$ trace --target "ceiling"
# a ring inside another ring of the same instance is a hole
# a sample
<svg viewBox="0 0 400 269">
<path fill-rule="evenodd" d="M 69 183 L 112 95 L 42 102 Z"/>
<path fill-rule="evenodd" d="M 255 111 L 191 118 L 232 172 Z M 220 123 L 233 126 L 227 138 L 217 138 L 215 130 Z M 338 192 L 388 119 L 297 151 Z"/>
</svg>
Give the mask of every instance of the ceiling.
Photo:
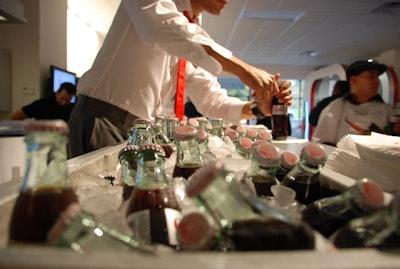
<svg viewBox="0 0 400 269">
<path fill-rule="evenodd" d="M 358 59 L 376 57 L 383 52 L 400 47 L 400 1 L 393 4 L 394 1 L 379 0 L 237 0 L 230 0 L 220 17 L 204 13 L 203 26 L 216 41 L 229 49 L 238 57 L 254 65 L 322 66 L 329 65 L 335 63 L 348 64 Z M 69 0 L 69 8 L 99 31 L 105 33 L 121 0 Z M 390 9 L 377 12 L 372 12 L 385 4 L 393 5 Z"/>
</svg>

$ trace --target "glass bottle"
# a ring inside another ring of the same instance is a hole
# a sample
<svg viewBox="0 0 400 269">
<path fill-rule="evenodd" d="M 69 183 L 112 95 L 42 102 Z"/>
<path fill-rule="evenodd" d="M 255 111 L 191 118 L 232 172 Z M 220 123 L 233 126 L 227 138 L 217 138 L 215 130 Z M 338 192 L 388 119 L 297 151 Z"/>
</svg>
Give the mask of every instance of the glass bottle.
<svg viewBox="0 0 400 269">
<path fill-rule="evenodd" d="M 134 120 L 133 125 L 128 132 L 128 141 L 127 145 L 135 145 L 139 147 L 142 145 L 151 143 L 152 139 L 150 131 L 151 125 L 152 122 L 148 120 L 140 118 L 138 118 Z"/>
<path fill-rule="evenodd" d="M 275 146 L 268 142 L 263 140 L 258 140 L 252 144 L 251 151 L 251 167 L 245 176 L 253 182 L 256 192 L 257 196 L 273 196 L 271 190 L 271 186 L 276 185 L 277 181 L 275 176 L 280 156 L 279 149 Z"/>
<path fill-rule="evenodd" d="M 272 142 L 273 137 L 272 136 L 270 132 L 266 130 L 262 130 L 264 131 L 260 131 L 258 134 L 257 140 L 264 140 L 268 142 Z"/>
<path fill-rule="evenodd" d="M 302 218 L 316 230 L 326 237 L 328 237 L 337 230 L 352 219 L 370 214 L 382 208 L 384 201 L 384 195 L 382 190 L 378 184 L 368 179 L 365 178 L 358 181 L 346 191 L 338 195 L 321 199 L 311 203 L 302 211 Z"/>
<path fill-rule="evenodd" d="M 322 193 L 321 185 L 319 179 L 319 173 L 326 161 L 327 157 L 326 153 L 322 145 L 315 143 L 307 143 L 302 149 L 300 155 L 300 159 L 298 163 L 284 178 L 281 183 L 286 186 L 291 188 L 296 191 L 296 200 L 302 204 L 307 205 L 312 202 L 319 199 L 323 198 Z"/>
<path fill-rule="evenodd" d="M 251 147 L 253 143 L 254 142 L 250 139 L 246 137 L 241 137 L 236 144 L 235 149 L 236 147 L 236 152 L 245 159 L 250 159 L 251 155 Z"/>
<path fill-rule="evenodd" d="M 286 151 L 282 152 L 280 157 L 279 164 L 276 174 L 276 178 L 280 183 L 286 175 L 287 174 L 298 164 L 299 160 L 299 159 L 298 155 L 293 152 L 289 151 Z"/>
<path fill-rule="evenodd" d="M 133 238 L 140 242 L 149 243 L 157 243 L 173 247 L 177 245 L 176 234 L 176 224 L 181 216 L 181 209 L 177 200 L 173 189 L 172 189 L 165 172 L 164 165 L 164 159 L 165 153 L 161 146 L 154 144 L 147 144 L 139 148 L 137 177 L 136 184 L 128 203 L 126 214 L 127 222 L 133 233 Z"/>
<path fill-rule="evenodd" d="M 287 107 L 283 104 L 278 103 L 278 99 L 274 97 L 273 100 L 272 107 L 272 111 L 271 126 L 273 139 L 278 140 L 286 140 L 288 136 L 288 116 Z"/>
<path fill-rule="evenodd" d="M 205 117 L 197 117 L 196 119 L 199 124 L 199 125 L 198 129 L 201 130 L 206 131 L 207 123 L 208 125 L 208 119 Z"/>
<path fill-rule="evenodd" d="M 190 126 L 180 126 L 175 130 L 174 135 L 174 141 L 176 145 L 177 149 L 177 156 L 175 166 L 173 172 L 173 177 L 182 177 L 188 179 L 196 170 L 204 165 L 204 162 L 200 154 L 197 136 L 197 130 Z"/>
<path fill-rule="evenodd" d="M 21 188 L 13 209 L 9 229 L 9 243 L 45 243 L 47 239 L 47 234 L 62 212 L 72 203 L 78 201 L 77 197 L 73 189 L 68 174 L 67 161 L 67 140 L 68 126 L 63 120 L 39 120 L 30 122 L 25 128 L 26 133 L 25 137 L 26 149 L 26 169 Z"/>
<path fill-rule="evenodd" d="M 225 131 L 225 137 L 228 137 L 230 141 L 234 144 L 236 144 L 239 138 L 239 133 L 236 131 L 230 128 L 227 128 Z"/>
<path fill-rule="evenodd" d="M 209 134 L 202 130 L 198 130 L 197 133 L 198 144 L 201 157 L 202 157 L 204 163 L 208 163 L 208 162 L 216 159 L 217 158 L 215 154 L 211 152 L 210 148 L 209 147 Z"/>
<path fill-rule="evenodd" d="M 170 117 L 166 119 L 166 133 L 165 133 L 168 138 L 172 141 L 173 141 L 175 129 L 179 127 L 180 126 L 180 122 L 178 118 L 174 117 Z"/>
<path fill-rule="evenodd" d="M 388 206 L 379 211 L 366 216 L 353 219 L 333 234 L 329 239 L 338 248 L 356 248 L 371 247 L 383 249 L 394 248 L 398 249 L 400 246 L 400 193 L 396 193 Z"/>
<path fill-rule="evenodd" d="M 161 125 L 157 123 L 158 124 L 152 124 L 151 127 L 151 132 L 153 139 L 156 144 L 158 144 L 163 147 L 164 150 L 166 155 L 166 158 L 169 158 L 174 151 L 176 151 L 176 147 L 175 146 L 171 141 L 165 134 L 162 129 L 162 127 Z"/>
<path fill-rule="evenodd" d="M 197 119 L 195 118 L 189 118 L 187 122 L 187 125 L 191 126 L 197 129 L 199 129 L 200 125 Z"/>
<path fill-rule="evenodd" d="M 156 124 L 160 124 L 162 126 L 162 130 L 165 135 L 166 133 L 166 121 L 164 116 L 160 115 L 156 116 L 155 115 L 154 123 Z"/>
<path fill-rule="evenodd" d="M 207 210 L 219 226 L 221 230 L 221 238 L 218 242 L 219 246 L 217 248 L 225 251 L 234 250 L 267 250 L 290 249 L 310 249 L 314 247 L 314 237 L 311 229 L 300 222 L 290 221 L 289 222 L 285 212 L 270 207 L 255 196 L 251 199 L 243 196 L 241 187 L 235 178 L 235 174 L 226 170 L 222 161 L 218 160 L 209 163 L 197 171 L 193 176 L 187 187 L 187 195 L 193 199 L 195 204 Z M 250 200 L 259 202 L 265 210 L 261 213 Z M 247 192 L 246 196 L 253 195 Z"/>
<path fill-rule="evenodd" d="M 223 139 L 224 135 L 223 123 L 223 119 L 221 118 L 213 118 L 209 120 L 212 127 L 210 134 L 212 135 L 220 138 Z"/>
<path fill-rule="evenodd" d="M 241 137 L 245 137 L 246 135 L 247 130 L 246 129 L 244 126 L 241 125 L 237 127 L 236 130 L 238 132 L 239 136 L 239 138 Z"/>
<path fill-rule="evenodd" d="M 139 147 L 135 145 L 129 145 L 131 146 L 126 146 L 121 149 L 118 154 L 118 159 L 122 169 L 123 184 L 123 193 L 122 191 L 123 201 L 128 200 L 134 188 L 136 180 L 137 168 L 137 163 L 138 151 Z"/>
<path fill-rule="evenodd" d="M 398 101 L 397 101 L 393 110 L 392 115 L 389 122 L 386 133 L 390 135 L 396 136 L 400 136 L 400 132 L 396 132 L 395 127 L 396 124 L 400 124 L 400 100 Z"/>
<path fill-rule="evenodd" d="M 62 214 L 50 231 L 47 241 L 49 245 L 65 248 L 69 248 L 80 253 L 87 253 L 96 250 L 129 251 L 137 251 L 152 254 L 160 254 L 156 245 L 144 244 L 134 239 L 130 236 L 110 227 L 103 223 L 96 220 L 93 215 L 82 210 L 77 203 L 72 203 Z"/>
<path fill-rule="evenodd" d="M 253 141 L 257 140 L 258 136 L 258 131 L 253 129 L 249 129 L 248 131 L 247 129 L 246 136 L 246 137 L 252 140 Z"/>
</svg>

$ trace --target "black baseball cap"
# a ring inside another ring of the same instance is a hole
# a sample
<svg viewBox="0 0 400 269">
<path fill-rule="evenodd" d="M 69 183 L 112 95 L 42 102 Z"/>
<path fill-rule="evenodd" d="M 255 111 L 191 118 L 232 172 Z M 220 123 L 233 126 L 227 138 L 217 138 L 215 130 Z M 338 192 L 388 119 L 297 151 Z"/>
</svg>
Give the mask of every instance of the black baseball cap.
<svg viewBox="0 0 400 269">
<path fill-rule="evenodd" d="M 371 60 L 360 60 L 353 63 L 349 66 L 348 66 L 346 74 L 347 80 L 349 80 L 351 76 L 355 76 L 358 75 L 364 71 L 369 70 L 378 70 L 380 75 L 381 74 L 387 70 L 386 65 L 378 63 L 377 61 Z"/>
</svg>

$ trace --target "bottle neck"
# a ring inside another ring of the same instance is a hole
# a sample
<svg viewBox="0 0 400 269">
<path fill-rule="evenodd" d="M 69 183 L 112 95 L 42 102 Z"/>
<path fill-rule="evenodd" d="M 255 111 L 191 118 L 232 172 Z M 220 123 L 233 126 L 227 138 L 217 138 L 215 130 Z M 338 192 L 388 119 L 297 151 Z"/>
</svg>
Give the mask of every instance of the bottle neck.
<svg viewBox="0 0 400 269">
<path fill-rule="evenodd" d="M 308 184 L 313 183 L 319 180 L 317 176 L 320 171 L 321 168 L 310 167 L 307 163 L 301 160 L 300 161 L 287 175 L 287 177 L 292 178 L 293 178 L 298 182 L 303 182 Z"/>
<path fill-rule="evenodd" d="M 130 139 L 128 141 L 128 145 L 135 145 L 139 147 L 145 144 L 148 144 L 152 142 L 152 138 L 150 134 L 150 127 L 144 124 L 139 124 L 139 126 L 135 126 L 132 131 Z"/>
<path fill-rule="evenodd" d="M 71 186 L 68 174 L 67 161 L 67 139 L 66 135 L 58 132 L 50 131 L 40 131 L 36 132 L 29 132 L 26 134 L 25 141 L 27 146 L 26 155 L 26 168 L 24 177 L 24 181 L 21 187 L 22 190 L 48 186 L 62 188 Z"/>
<path fill-rule="evenodd" d="M 175 140 L 175 141 L 177 148 L 177 154 L 176 165 L 179 166 L 185 166 L 185 164 L 188 164 L 201 166 L 203 165 L 203 161 L 201 157 L 199 146 L 199 145 L 196 139 L 191 139 L 189 140 Z"/>
<path fill-rule="evenodd" d="M 168 180 L 167 176 L 165 172 L 164 163 L 164 158 L 157 155 L 157 153 L 151 152 L 146 152 L 148 153 L 139 154 L 137 168 L 136 187 L 142 189 L 157 189 L 166 187 L 168 184 Z"/>
<path fill-rule="evenodd" d="M 271 179 L 275 180 L 276 173 L 277 169 L 277 167 L 276 165 L 270 166 L 265 166 L 261 165 L 258 161 L 253 158 L 252 159 L 252 163 L 250 171 L 248 172 L 248 176 L 262 176 L 262 177 Z"/>
</svg>

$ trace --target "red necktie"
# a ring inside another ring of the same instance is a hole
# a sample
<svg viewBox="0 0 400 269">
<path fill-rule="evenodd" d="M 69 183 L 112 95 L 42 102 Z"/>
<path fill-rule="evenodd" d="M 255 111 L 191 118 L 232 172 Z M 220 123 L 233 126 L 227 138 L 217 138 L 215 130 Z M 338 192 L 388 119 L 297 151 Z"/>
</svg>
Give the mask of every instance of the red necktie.
<svg viewBox="0 0 400 269">
<path fill-rule="evenodd" d="M 176 117 L 182 120 L 184 115 L 184 110 L 185 106 L 184 101 L 185 79 L 185 76 L 186 60 L 181 58 L 180 58 L 178 63 L 178 67 L 177 86 L 175 100 L 175 106 L 174 108 Z M 194 22 L 190 17 L 187 11 L 184 11 L 183 13 L 189 21 L 190 23 L 194 23 Z"/>
</svg>

